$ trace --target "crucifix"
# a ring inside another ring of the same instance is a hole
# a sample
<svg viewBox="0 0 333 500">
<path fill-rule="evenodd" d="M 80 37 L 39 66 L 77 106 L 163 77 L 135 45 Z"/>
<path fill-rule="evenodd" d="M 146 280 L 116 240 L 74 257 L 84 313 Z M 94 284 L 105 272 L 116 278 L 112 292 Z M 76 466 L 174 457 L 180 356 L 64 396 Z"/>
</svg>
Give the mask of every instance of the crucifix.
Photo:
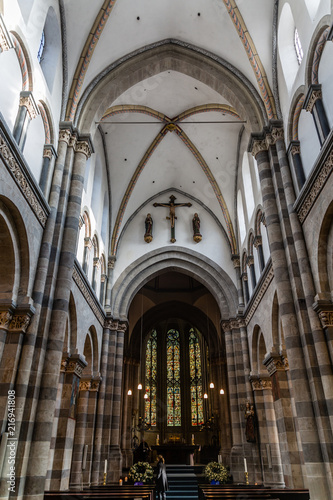
<svg viewBox="0 0 333 500">
<path fill-rule="evenodd" d="M 154 203 L 153 206 L 156 207 L 168 207 L 170 208 L 169 217 L 165 218 L 171 221 L 171 243 L 172 243 L 176 242 L 175 235 L 175 219 L 177 219 L 175 212 L 176 207 L 180 207 L 185 206 L 190 207 L 193 205 L 190 203 L 173 203 L 176 199 L 175 195 L 171 195 L 170 198 L 170 203 Z"/>
</svg>

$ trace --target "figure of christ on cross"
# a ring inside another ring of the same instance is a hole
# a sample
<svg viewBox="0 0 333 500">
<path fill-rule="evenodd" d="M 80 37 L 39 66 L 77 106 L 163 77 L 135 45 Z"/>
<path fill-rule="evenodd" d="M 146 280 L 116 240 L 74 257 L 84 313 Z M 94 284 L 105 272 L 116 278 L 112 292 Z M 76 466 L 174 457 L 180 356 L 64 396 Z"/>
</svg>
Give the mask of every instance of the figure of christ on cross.
<svg viewBox="0 0 333 500">
<path fill-rule="evenodd" d="M 190 203 L 173 203 L 176 199 L 175 195 L 171 195 L 170 198 L 170 203 L 154 203 L 153 206 L 156 207 L 168 207 L 170 208 L 169 217 L 165 218 L 171 221 L 171 240 L 169 240 L 173 243 L 176 242 L 175 235 L 175 219 L 177 219 L 175 212 L 176 207 L 180 207 L 187 206 L 185 207 L 190 207 L 193 205 Z"/>
</svg>

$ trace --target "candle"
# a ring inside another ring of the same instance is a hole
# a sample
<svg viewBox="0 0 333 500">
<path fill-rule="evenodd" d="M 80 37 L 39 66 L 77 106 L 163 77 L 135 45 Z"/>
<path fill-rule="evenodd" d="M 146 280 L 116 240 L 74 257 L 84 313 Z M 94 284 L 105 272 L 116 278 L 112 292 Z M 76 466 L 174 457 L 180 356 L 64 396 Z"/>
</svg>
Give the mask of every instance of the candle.
<svg viewBox="0 0 333 500">
<path fill-rule="evenodd" d="M 107 472 L 107 460 L 105 460 L 104 473 L 105 475 Z"/>
<path fill-rule="evenodd" d="M 194 434 L 192 434 L 192 444 L 194 444 Z"/>
<path fill-rule="evenodd" d="M 127 483 L 128 479 L 129 478 L 125 477 L 125 483 Z"/>
<path fill-rule="evenodd" d="M 247 470 L 247 462 L 245 457 L 244 459 L 244 465 L 245 473 L 249 472 Z"/>
<path fill-rule="evenodd" d="M 122 486 L 123 482 L 123 480 L 121 479 L 119 479 L 119 485 Z"/>
</svg>

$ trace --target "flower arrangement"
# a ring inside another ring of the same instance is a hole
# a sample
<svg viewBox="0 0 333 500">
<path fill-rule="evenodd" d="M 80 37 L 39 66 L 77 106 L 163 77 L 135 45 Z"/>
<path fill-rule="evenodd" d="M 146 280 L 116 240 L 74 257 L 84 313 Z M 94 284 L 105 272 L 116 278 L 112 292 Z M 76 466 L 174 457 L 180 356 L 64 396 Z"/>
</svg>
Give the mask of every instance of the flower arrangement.
<svg viewBox="0 0 333 500">
<path fill-rule="evenodd" d="M 227 470 L 226 467 L 221 464 L 217 462 L 210 462 L 205 468 L 204 470 L 204 474 L 207 480 L 213 482 L 213 484 L 223 484 L 227 482 L 229 478 L 229 475 Z"/>
<path fill-rule="evenodd" d="M 129 479 L 134 483 L 151 483 L 153 480 L 153 469 L 148 462 L 141 462 L 139 461 L 130 468 L 129 473 Z"/>
</svg>

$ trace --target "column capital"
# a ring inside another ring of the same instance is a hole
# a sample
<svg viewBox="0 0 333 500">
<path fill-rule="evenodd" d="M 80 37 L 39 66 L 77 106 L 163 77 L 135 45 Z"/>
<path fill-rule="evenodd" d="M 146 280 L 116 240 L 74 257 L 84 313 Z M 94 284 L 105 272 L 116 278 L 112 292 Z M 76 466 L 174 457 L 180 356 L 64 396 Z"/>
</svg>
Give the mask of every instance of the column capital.
<svg viewBox="0 0 333 500">
<path fill-rule="evenodd" d="M 90 135 L 88 136 L 79 136 L 76 142 L 75 149 L 75 153 L 83 153 L 86 157 L 86 159 L 90 158 L 90 157 L 94 151 L 94 150 L 92 142 Z"/>
<path fill-rule="evenodd" d="M 258 248 L 258 247 L 262 245 L 262 236 L 260 235 L 256 236 L 255 237 L 253 243 L 254 246 L 257 250 Z"/>
<path fill-rule="evenodd" d="M 114 255 L 110 256 L 109 255 L 108 262 L 108 268 L 110 269 L 114 269 L 116 258 L 116 256 Z"/>
<path fill-rule="evenodd" d="M 128 323 L 124 321 L 118 323 L 118 331 L 125 333 L 127 329 L 128 325 Z"/>
<path fill-rule="evenodd" d="M 93 267 L 96 267 L 94 268 L 99 269 L 100 265 L 100 258 L 98 257 L 94 257 L 93 260 Z"/>
<path fill-rule="evenodd" d="M 20 100 L 19 105 L 27 108 L 27 111 L 31 120 L 37 117 L 39 113 L 39 111 L 32 93 L 31 91 L 21 91 L 20 96 Z"/>
<path fill-rule="evenodd" d="M 47 158 L 51 160 L 53 156 L 54 157 L 57 158 L 57 154 L 55 149 L 53 145 L 51 144 L 45 144 L 43 150 L 43 158 Z"/>
<path fill-rule="evenodd" d="M 16 308 L 14 313 L 10 322 L 9 329 L 12 332 L 18 332 L 25 333 L 30 323 L 31 319 L 35 312 L 34 308 L 31 306 L 27 308 Z"/>
<path fill-rule="evenodd" d="M 10 308 L 4 311 L 0 311 L 0 329 L 8 331 L 11 321 L 13 317 L 13 310 Z"/>
<path fill-rule="evenodd" d="M 272 382 L 270 378 L 271 377 L 261 377 L 260 375 L 260 383 L 263 391 L 264 390 L 272 390 Z"/>
<path fill-rule="evenodd" d="M 284 141 L 284 130 L 281 122 L 277 121 L 272 121 L 268 132 L 266 136 L 266 143 L 268 147 L 272 145 L 275 145 L 278 140 L 280 140 Z"/>
<path fill-rule="evenodd" d="M 70 353 L 64 353 L 62 359 L 61 363 L 60 372 L 65 372 L 67 369 L 68 364 L 70 355 L 68 354 Z"/>
<path fill-rule="evenodd" d="M 303 109 L 304 109 L 309 112 L 312 113 L 315 103 L 318 99 L 322 99 L 322 94 L 321 85 L 319 84 L 311 84 L 309 88 L 307 95 L 304 102 Z"/>
<path fill-rule="evenodd" d="M 85 378 L 80 380 L 80 384 L 79 388 L 80 392 L 82 391 L 86 391 L 90 390 L 91 386 L 91 382 L 90 378 Z"/>
<path fill-rule="evenodd" d="M 263 362 L 263 363 L 266 367 L 270 376 L 271 376 L 277 371 L 284 371 L 285 369 L 285 364 L 283 358 L 283 357 L 276 353 L 269 353 L 265 358 Z"/>
<path fill-rule="evenodd" d="M 254 158 L 261 152 L 266 152 L 268 151 L 268 147 L 265 139 L 256 139 L 255 141 L 254 139 L 251 145 L 251 153 Z"/>
<path fill-rule="evenodd" d="M 290 155 L 295 156 L 296 154 L 300 154 L 300 141 L 292 140 L 294 141 L 290 141 L 287 151 L 287 154 Z"/>
<path fill-rule="evenodd" d="M 2 51 L 6 51 L 14 47 L 13 46 L 13 45 L 10 34 L 5 24 L 2 14 L 0 14 L 0 48 Z"/>
<path fill-rule="evenodd" d="M 117 331 L 118 329 L 118 321 L 113 319 L 114 318 L 106 318 L 104 324 L 104 328 L 113 331 Z"/>
<path fill-rule="evenodd" d="M 93 377 L 91 380 L 90 389 L 88 389 L 92 392 L 98 392 L 99 390 L 100 384 L 102 380 L 102 377 L 100 375 Z"/>
<path fill-rule="evenodd" d="M 240 259 L 239 255 L 235 254 L 233 255 L 232 255 L 231 259 L 233 263 L 233 266 L 236 270 L 236 268 L 240 268 Z"/>
<path fill-rule="evenodd" d="M 316 301 L 312 306 L 314 310 L 318 314 L 322 327 L 323 328 L 332 327 L 333 325 L 333 305 L 331 301 L 327 300 L 317 299 L 317 295 L 316 297 Z"/>
<path fill-rule="evenodd" d="M 84 240 L 84 246 L 88 248 L 88 250 L 91 250 L 92 246 L 92 241 L 90 237 L 88 236 L 89 237 L 85 237 Z"/>
<path fill-rule="evenodd" d="M 80 378 L 84 369 L 87 365 L 88 364 L 85 359 L 85 357 L 79 354 L 74 354 L 69 358 L 66 372 L 68 373 L 72 373 L 78 376 Z"/>
</svg>

